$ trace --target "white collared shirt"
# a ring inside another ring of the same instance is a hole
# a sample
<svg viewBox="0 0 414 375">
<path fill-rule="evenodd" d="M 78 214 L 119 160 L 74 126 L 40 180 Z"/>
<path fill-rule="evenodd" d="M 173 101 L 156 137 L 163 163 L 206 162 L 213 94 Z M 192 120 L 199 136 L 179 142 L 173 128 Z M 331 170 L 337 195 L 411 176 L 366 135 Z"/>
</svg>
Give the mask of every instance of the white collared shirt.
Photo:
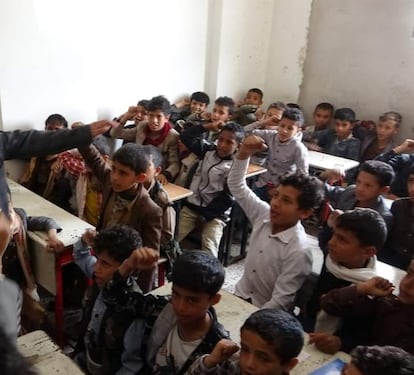
<svg viewBox="0 0 414 375">
<path fill-rule="evenodd" d="M 312 270 L 312 255 L 307 240 L 305 230 L 300 222 L 288 229 L 274 235 L 272 233 L 272 225 L 270 221 L 270 208 L 269 204 L 259 199 L 248 187 L 244 177 L 250 160 L 243 160 L 235 159 L 228 180 L 228 185 L 232 194 L 241 207 L 252 224 L 252 231 L 243 276 L 236 285 L 235 294 L 246 299 L 251 298 L 254 305 L 263 308 L 281 308 L 288 309 L 292 307 L 296 293 Z"/>
</svg>

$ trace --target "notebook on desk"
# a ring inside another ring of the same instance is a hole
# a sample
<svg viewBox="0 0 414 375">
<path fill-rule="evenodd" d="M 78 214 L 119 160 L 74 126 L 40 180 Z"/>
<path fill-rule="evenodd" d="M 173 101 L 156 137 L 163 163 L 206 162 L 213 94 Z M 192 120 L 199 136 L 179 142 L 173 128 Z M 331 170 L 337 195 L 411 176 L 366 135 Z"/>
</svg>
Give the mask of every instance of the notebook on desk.
<svg viewBox="0 0 414 375">
<path fill-rule="evenodd" d="M 316 370 L 308 374 L 311 375 L 340 375 L 342 370 L 346 364 L 345 362 L 340 359 L 336 359 L 330 362 L 329 362 L 323 366 Z"/>
</svg>

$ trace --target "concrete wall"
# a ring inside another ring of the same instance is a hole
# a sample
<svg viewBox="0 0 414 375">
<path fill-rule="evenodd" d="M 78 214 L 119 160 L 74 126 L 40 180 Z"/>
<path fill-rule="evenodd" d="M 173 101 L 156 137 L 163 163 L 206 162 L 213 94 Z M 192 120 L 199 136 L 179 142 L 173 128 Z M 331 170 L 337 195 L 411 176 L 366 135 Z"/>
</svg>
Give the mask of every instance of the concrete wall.
<svg viewBox="0 0 414 375">
<path fill-rule="evenodd" d="M 413 137 L 414 112 L 412 111 L 414 94 L 414 42 L 413 38 L 414 14 L 414 1 L 410 0 L 314 0 L 311 15 L 308 50 L 305 64 L 303 85 L 301 91 L 300 100 L 309 118 L 317 102 L 330 101 L 337 107 L 352 107 L 360 119 L 377 119 L 382 112 L 393 110 L 400 112 L 404 118 L 400 138 Z"/>
</svg>

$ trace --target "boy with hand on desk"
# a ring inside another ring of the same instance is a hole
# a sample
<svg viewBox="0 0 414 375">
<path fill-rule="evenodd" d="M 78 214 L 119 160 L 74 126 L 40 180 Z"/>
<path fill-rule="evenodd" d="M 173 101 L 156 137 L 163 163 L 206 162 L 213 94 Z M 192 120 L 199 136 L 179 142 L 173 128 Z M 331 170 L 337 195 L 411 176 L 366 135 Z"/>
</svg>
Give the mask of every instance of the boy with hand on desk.
<svg viewBox="0 0 414 375">
<path fill-rule="evenodd" d="M 103 230 L 97 235 L 91 231 L 87 231 L 78 242 L 74 244 L 73 251 L 74 261 L 88 278 L 93 278 L 94 282 L 89 294 L 86 298 L 81 325 L 80 338 L 76 349 L 77 353 L 75 359 L 79 365 L 93 374 L 135 374 L 142 369 L 143 363 L 139 357 L 133 358 L 130 353 L 136 353 L 136 347 L 140 348 L 145 326 L 144 320 L 135 319 L 135 311 L 125 301 L 136 292 L 140 291 L 134 279 L 128 275 L 135 269 L 152 269 L 156 267 L 158 256 L 158 252 L 152 249 L 142 247 L 142 242 L 139 233 L 133 229 L 125 226 L 115 226 L 111 228 Z M 122 294 L 124 303 L 112 303 L 111 299 L 106 297 L 104 290 L 110 286 L 112 293 Z M 92 247 L 95 255 L 91 255 Z"/>
<path fill-rule="evenodd" d="M 270 191 L 276 187 L 278 183 L 278 178 L 285 173 L 297 171 L 306 174 L 308 173 L 307 149 L 297 137 L 297 135 L 303 124 L 304 120 L 302 112 L 295 108 L 289 108 L 283 112 L 282 118 L 278 125 L 278 131 L 268 130 L 255 130 L 254 134 L 265 142 L 269 151 L 264 166 L 268 171 L 260 175 L 254 187 L 255 192 L 263 201 L 270 202 Z"/>
<path fill-rule="evenodd" d="M 233 198 L 228 190 L 226 180 L 232 164 L 234 155 L 244 136 L 243 128 L 238 124 L 232 122 L 225 124 L 219 119 L 212 122 L 191 126 L 181 133 L 181 140 L 191 152 L 195 153 L 201 159 L 191 183 L 190 188 L 194 193 L 187 201 L 180 212 L 179 227 L 177 239 L 181 241 L 196 227 L 197 222 L 202 223 L 202 249 L 208 251 L 217 256 L 219 246 L 229 211 L 233 203 Z M 203 135 L 209 131 L 218 132 L 217 146 L 214 142 L 204 140 Z"/>
<path fill-rule="evenodd" d="M 366 319 L 370 321 L 369 325 L 364 327 L 367 335 L 366 341 L 361 344 L 378 345 L 390 345 L 399 347 L 414 355 L 414 259 L 407 270 L 407 273 L 400 282 L 398 297 L 392 294 L 394 287 L 389 281 L 380 277 L 374 277 L 365 281 L 359 282 L 354 285 L 338 289 L 334 289 L 321 297 L 321 308 L 329 314 L 333 316 L 346 319 L 351 318 L 361 319 Z"/>
<path fill-rule="evenodd" d="M 339 350 L 349 351 L 364 335 L 367 322 L 340 319 L 320 311 L 320 297 L 333 289 L 350 285 L 354 283 L 365 281 L 377 275 L 376 262 L 377 262 L 375 254 L 381 249 L 385 242 L 387 234 L 385 222 L 379 213 L 369 208 L 358 208 L 338 215 L 334 221 L 332 238 L 328 241 L 328 253 L 325 258 L 324 263 L 313 293 L 306 306 L 303 317 L 303 322 L 308 330 L 312 330 L 315 322 L 314 333 L 310 333 L 311 339 L 319 350 L 328 353 L 334 353 Z"/>
<path fill-rule="evenodd" d="M 251 155 L 266 148 L 265 142 L 254 134 L 245 138 L 235 159 L 227 181 L 231 192 L 251 222 L 253 227 L 243 275 L 240 281 L 236 284 L 235 294 L 243 299 L 251 301 L 255 306 L 288 309 L 292 308 L 295 295 L 312 269 L 312 257 L 307 242 L 307 236 L 300 221 L 311 216 L 315 207 L 319 207 L 323 197 L 322 184 L 317 178 L 297 173 L 284 175 L 279 180 L 270 204 L 261 200 L 253 191 L 248 188 L 245 177 Z"/>
<path fill-rule="evenodd" d="M 281 310 L 263 309 L 254 313 L 246 320 L 241 328 L 240 354 L 232 355 L 239 350 L 239 346 L 232 341 L 224 339 L 218 342 L 211 353 L 201 357 L 192 365 L 187 374 L 192 375 L 206 374 L 229 375 L 251 374 L 270 375 L 288 375 L 298 362 L 297 357 L 301 351 L 304 343 L 304 334 L 300 323 L 291 315 Z"/>
<path fill-rule="evenodd" d="M 137 230 L 142 236 L 143 245 L 159 251 L 162 222 L 162 210 L 150 197 L 143 184 L 146 179 L 146 174 L 151 162 L 151 156 L 144 147 L 133 143 L 129 143 L 124 145 L 115 152 L 112 159 L 111 167 L 93 145 L 88 148 L 78 148 L 85 161 L 102 185 L 102 204 L 97 229 L 108 228 L 116 224 L 128 225 Z M 154 272 L 151 270 L 140 272 L 139 285 L 144 292 L 150 291 L 153 286 Z"/>
</svg>

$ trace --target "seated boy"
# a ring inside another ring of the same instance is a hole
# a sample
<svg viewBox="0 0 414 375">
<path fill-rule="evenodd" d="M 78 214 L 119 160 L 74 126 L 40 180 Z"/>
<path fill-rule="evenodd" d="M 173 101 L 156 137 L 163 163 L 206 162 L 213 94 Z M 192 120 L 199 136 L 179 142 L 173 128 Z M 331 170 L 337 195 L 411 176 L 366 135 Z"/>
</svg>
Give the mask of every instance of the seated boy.
<svg viewBox="0 0 414 375">
<path fill-rule="evenodd" d="M 53 173 L 52 166 L 58 157 L 58 154 L 54 154 L 31 158 L 27 167 L 19 181 L 19 183 L 31 190 L 37 194 L 42 196 L 53 203 L 66 210 L 71 212 L 69 200 L 72 194 L 72 189 L 71 191 L 69 180 L 65 178 L 64 173 Z M 68 126 L 67 120 L 61 114 L 52 114 L 45 120 L 45 131 L 49 132 L 67 128 Z"/>
<path fill-rule="evenodd" d="M 169 120 L 171 110 L 169 101 L 164 96 L 156 96 L 151 99 L 148 104 L 148 120 L 140 122 L 135 128 L 127 129 L 119 127 L 110 131 L 111 137 L 132 141 L 139 145 L 152 145 L 159 148 L 163 156 L 163 173 L 158 175 L 157 179 L 163 184 L 173 180 L 177 174 L 180 168 L 178 156 L 178 150 L 177 145 L 178 133 L 174 130 L 172 125 Z"/>
<path fill-rule="evenodd" d="M 347 365 L 345 367 L 342 372 L 343 375 L 403 375 L 414 374 L 414 356 L 400 348 L 391 346 L 358 346 L 350 353 L 351 357 L 351 362 Z"/>
<path fill-rule="evenodd" d="M 163 210 L 161 235 L 160 250 L 160 255 L 163 257 L 167 257 L 171 266 L 176 257 L 180 252 L 179 246 L 174 237 L 175 236 L 176 222 L 176 212 L 173 207 L 173 205 L 161 184 L 156 180 L 156 176 L 161 173 L 162 155 L 159 149 L 153 146 L 149 145 L 145 146 L 148 152 L 151 156 L 152 160 L 146 172 L 146 180 L 144 184 L 152 200 Z"/>
<path fill-rule="evenodd" d="M 334 106 L 330 103 L 323 102 L 316 105 L 313 114 L 313 123 L 311 126 L 307 126 L 303 134 L 303 139 L 302 139 L 304 143 L 314 143 L 319 144 L 319 140 L 322 134 L 328 129 L 329 129 L 332 121 L 334 112 Z"/>
<path fill-rule="evenodd" d="M 87 231 L 78 242 L 74 244 L 73 251 L 74 261 L 88 278 L 93 278 L 94 282 L 92 289 L 86 299 L 81 325 L 80 338 L 75 359 L 79 365 L 92 374 L 137 374 L 144 365 L 138 356 L 134 362 L 129 354 L 141 346 L 141 340 L 144 330 L 144 320 L 135 320 L 133 311 L 128 310 L 128 305 L 112 305 L 106 300 L 104 291 L 107 283 L 111 283 L 112 293 L 116 288 L 118 293 L 124 296 L 131 295 L 139 289 L 133 278 L 128 278 L 128 282 L 120 282 L 117 287 L 116 280 L 128 276 L 123 273 L 125 268 L 130 269 L 130 264 L 139 269 L 155 268 L 158 258 L 158 251 L 142 247 L 142 243 L 139 233 L 133 229 L 125 226 L 115 226 L 111 228 L 103 230 L 96 235 L 91 231 Z M 92 245 L 95 255 L 91 255 Z"/>
<path fill-rule="evenodd" d="M 369 208 L 358 208 L 339 215 L 335 221 L 333 234 L 328 244 L 328 253 L 324 260 L 322 269 L 312 295 L 306 306 L 304 322 L 309 330 L 313 330 L 313 324 L 316 318 L 315 333 L 310 334 L 312 340 L 318 349 L 327 352 L 334 352 L 341 349 L 348 350 L 354 346 L 363 335 L 365 322 L 341 320 L 326 314 L 320 311 L 320 300 L 321 296 L 333 289 L 339 287 L 348 286 L 354 283 L 367 280 L 377 274 L 375 253 L 384 245 L 387 233 L 385 222 L 379 213 Z M 341 342 L 338 335 L 342 335 L 345 339 Z"/>
<path fill-rule="evenodd" d="M 147 121 L 148 117 L 148 106 L 149 100 L 139 100 L 136 106 L 130 106 L 126 112 L 117 118 L 115 120 L 126 128 L 133 128 L 137 126 L 141 121 Z M 130 125 L 127 125 L 128 121 L 133 121 L 134 123 Z"/>
<path fill-rule="evenodd" d="M 391 207 L 391 212 L 393 216 L 393 224 L 389 234 L 387 243 L 380 255 L 381 260 L 394 266 L 402 269 L 406 269 L 414 255 L 414 162 L 409 169 L 409 175 L 407 184 L 408 196 L 407 198 L 401 198 L 394 201 Z"/>
<path fill-rule="evenodd" d="M 387 225 L 387 231 L 391 229 L 393 222 L 393 216 L 384 199 L 382 196 L 388 193 L 394 177 L 394 173 L 391 167 L 385 163 L 374 160 L 370 160 L 365 162 L 360 166 L 355 185 L 351 185 L 345 188 L 338 186 L 332 186 L 327 183 L 324 184 L 325 198 L 336 212 L 336 214 L 359 207 L 362 208 L 370 208 L 376 210 L 384 219 Z M 326 251 L 326 244 L 329 240 L 333 230 L 328 226 L 323 227 L 319 235 L 319 244 L 322 250 Z M 328 170 L 320 173 L 320 178 L 330 180 L 338 179 L 340 176 L 337 171 L 332 170 Z"/>
<path fill-rule="evenodd" d="M 332 290 L 321 298 L 321 308 L 329 314 L 333 316 L 344 318 L 344 321 L 355 319 L 365 319 L 371 323 L 364 327 L 366 334 L 366 341 L 362 344 L 375 345 L 391 345 L 400 347 L 410 353 L 414 355 L 414 343 L 413 339 L 414 329 L 413 323 L 414 315 L 414 260 L 407 269 L 407 273 L 400 282 L 398 297 L 392 294 L 394 287 L 389 281 L 379 277 L 374 277 L 367 280 L 359 282 L 354 285 L 339 289 Z"/>
<path fill-rule="evenodd" d="M 304 334 L 300 323 L 291 315 L 281 310 L 269 309 L 262 309 L 250 315 L 241 328 L 240 354 L 231 356 L 240 349 L 237 344 L 229 340 L 224 339 L 218 342 L 211 353 L 201 357 L 193 364 L 188 373 L 189 375 L 206 374 L 214 373 L 218 375 L 230 374 L 234 375 L 245 374 L 276 375 L 288 375 L 298 362 L 297 357 L 301 351 L 304 343 Z"/>
<path fill-rule="evenodd" d="M 336 110 L 334 114 L 335 128 L 326 130 L 321 134 L 317 145 L 310 147 L 313 150 L 324 152 L 333 155 L 349 159 L 359 160 L 360 147 L 360 143 L 359 139 L 353 137 L 352 132 L 354 124 L 356 120 L 354 111 L 349 108 L 341 108 Z M 353 169 L 346 172 L 346 182 L 351 182 L 355 175 L 355 170 Z"/>
<path fill-rule="evenodd" d="M 214 256 L 204 251 L 187 251 L 178 257 L 174 265 L 171 278 L 172 284 L 172 292 L 171 303 L 167 304 L 155 322 L 148 341 L 147 360 L 149 365 L 152 370 L 147 373 L 156 374 L 184 374 L 196 359 L 202 355 L 211 352 L 217 342 L 224 338 L 228 338 L 228 333 L 218 321 L 213 307 L 220 299 L 219 291 L 224 281 L 225 273 L 223 266 Z"/>
<path fill-rule="evenodd" d="M 79 150 L 85 161 L 102 186 L 102 202 L 97 229 L 108 228 L 116 224 L 129 225 L 141 233 L 143 245 L 156 250 L 160 248 L 162 210 L 150 197 L 143 184 L 146 178 L 146 171 L 150 165 L 151 159 L 145 148 L 134 143 L 125 144 L 115 152 L 112 159 L 112 166 L 109 165 L 95 147 L 81 148 Z M 150 271 L 142 271 L 139 276 L 140 287 L 146 292 L 152 289 L 154 273 Z"/>
<path fill-rule="evenodd" d="M 266 307 L 291 309 L 296 293 L 312 269 L 312 260 L 311 253 L 308 247 L 306 234 L 300 221 L 311 216 L 315 207 L 319 206 L 323 198 L 322 183 L 316 178 L 298 173 L 285 175 L 280 178 L 274 192 L 270 205 L 260 199 L 249 189 L 245 180 L 245 174 L 249 164 L 249 157 L 256 152 L 262 150 L 266 147 L 262 140 L 255 136 L 249 136 L 244 140 L 236 157 L 229 175 L 228 184 L 231 192 L 253 226 L 242 279 L 236 284 L 235 294 L 247 300 L 251 300 L 254 305 L 262 308 Z"/>
<path fill-rule="evenodd" d="M 379 117 L 379 121 L 374 130 L 369 131 L 364 128 L 359 128 L 359 135 L 361 143 L 360 155 L 359 160 L 362 161 L 374 159 L 379 155 L 391 151 L 396 146 L 394 138 L 398 132 L 403 117 L 398 112 L 386 112 Z M 354 133 L 355 135 L 355 128 Z"/>
<path fill-rule="evenodd" d="M 255 130 L 254 135 L 261 138 L 267 146 L 268 150 L 268 156 L 264 164 L 267 172 L 261 174 L 258 179 L 255 185 L 254 190 L 259 197 L 266 202 L 270 202 L 270 197 L 269 193 L 278 183 L 278 178 L 282 175 L 286 173 L 295 171 L 306 174 L 308 173 L 308 153 L 306 148 L 296 136 L 302 127 L 304 119 L 301 110 L 289 108 L 283 112 L 282 118 L 278 125 L 278 132 L 270 130 Z"/>
<path fill-rule="evenodd" d="M 202 241 L 201 248 L 208 251 L 217 256 L 219 244 L 222 236 L 229 210 L 232 206 L 233 200 L 227 186 L 226 180 L 233 162 L 234 155 L 244 135 L 243 128 L 235 123 L 228 123 L 223 126 L 223 122 L 219 120 L 213 120 L 213 122 L 202 125 L 195 125 L 188 128 L 179 136 L 188 149 L 198 156 L 201 160 L 193 177 L 190 188 L 194 193 L 186 202 L 180 213 L 178 234 L 177 238 L 180 243 L 196 226 L 200 221 L 202 226 Z M 217 144 L 203 139 L 202 135 L 209 131 L 218 132 Z"/>
<path fill-rule="evenodd" d="M 190 100 L 182 100 L 176 103 L 171 106 L 171 110 L 170 121 L 174 124 L 177 131 L 180 132 L 184 129 L 181 127 L 183 123 L 189 120 L 195 115 L 199 115 L 205 112 L 210 102 L 209 96 L 204 92 L 199 91 L 191 94 Z"/>
<path fill-rule="evenodd" d="M 256 116 L 256 112 L 261 109 L 259 108 L 263 102 L 263 91 L 258 88 L 250 88 L 247 93 L 246 96 L 235 111 L 234 113 L 233 120 L 243 126 L 247 125 L 258 120 Z"/>
<path fill-rule="evenodd" d="M 399 145 L 388 152 L 383 153 L 376 157 L 376 160 L 384 161 L 392 167 L 396 173 L 396 177 L 391 187 L 391 193 L 387 196 L 391 199 L 396 199 L 399 197 L 408 197 L 407 187 L 407 183 L 409 172 L 410 167 L 414 162 L 414 139 L 406 139 Z"/>
</svg>

